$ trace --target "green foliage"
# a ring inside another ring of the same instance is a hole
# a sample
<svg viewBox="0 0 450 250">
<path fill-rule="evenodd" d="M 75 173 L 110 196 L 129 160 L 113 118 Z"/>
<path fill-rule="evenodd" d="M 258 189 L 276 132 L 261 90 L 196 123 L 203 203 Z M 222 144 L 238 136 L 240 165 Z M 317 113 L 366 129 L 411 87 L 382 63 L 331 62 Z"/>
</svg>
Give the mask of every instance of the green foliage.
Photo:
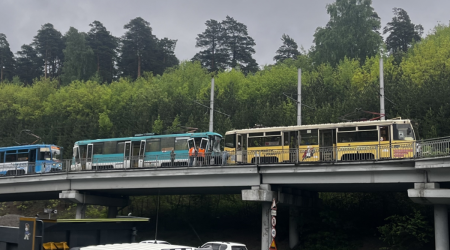
<svg viewBox="0 0 450 250">
<path fill-rule="evenodd" d="M 63 85 L 67 85 L 76 80 L 80 81 L 84 80 L 85 81 L 92 77 L 95 71 L 94 63 L 94 52 L 87 43 L 86 39 L 86 35 L 83 33 L 79 33 L 77 29 L 71 27 L 64 37 L 65 41 L 66 48 L 63 50 L 64 54 L 64 64 L 62 78 L 61 76 Z"/>
<path fill-rule="evenodd" d="M 421 249 L 421 247 L 432 239 L 433 235 L 433 230 L 426 220 L 426 219 L 419 210 L 415 210 L 412 214 L 403 216 L 395 215 L 389 217 L 385 219 L 388 223 L 382 226 L 378 227 L 378 229 L 381 235 L 380 239 L 390 246 L 382 249 L 391 249 L 395 250 L 410 249 Z"/>
<path fill-rule="evenodd" d="M 285 34 L 283 34 L 281 40 L 283 41 L 283 45 L 276 51 L 276 55 L 274 58 L 275 62 L 283 61 L 287 59 L 296 59 L 296 57 L 301 54 L 298 50 L 298 46 L 297 44 L 292 38 Z"/>
<path fill-rule="evenodd" d="M 372 0 L 337 0 L 336 2 L 327 5 L 327 12 L 330 16 L 330 20 L 325 27 L 321 27 L 317 28 L 314 37 L 314 41 L 315 45 L 312 52 L 314 60 L 317 64 L 325 63 L 329 63 L 334 66 L 346 57 L 359 60 L 363 64 L 367 57 L 375 56 L 379 51 L 382 42 L 382 38 L 378 31 L 380 28 L 380 19 L 371 6 Z"/>
<path fill-rule="evenodd" d="M 192 61 L 198 61 L 210 72 L 214 72 L 225 69 L 236 69 L 238 68 L 246 74 L 258 71 L 258 65 L 252 56 L 255 52 L 254 48 L 255 44 L 254 40 L 248 35 L 247 26 L 238 22 L 233 18 L 228 16 L 222 22 L 218 22 L 215 20 L 208 20 L 206 23 L 207 28 L 203 33 L 198 35 L 196 47 L 205 48 L 193 57 Z"/>
<path fill-rule="evenodd" d="M 87 35 L 87 40 L 94 53 L 94 60 L 96 63 L 97 75 L 104 81 L 110 83 L 114 78 L 116 74 L 116 69 L 114 66 L 117 57 L 116 53 L 118 46 L 118 39 L 110 34 L 110 32 L 104 27 L 102 23 L 98 21 L 95 21 L 89 25 L 91 28 Z"/>
<path fill-rule="evenodd" d="M 14 74 L 14 65 L 15 63 L 14 56 L 10 49 L 8 41 L 7 42 L 6 37 L 7 36 L 2 33 L 0 33 L 0 82 L 1 82 L 5 80 L 10 80 L 13 78 Z"/>
<path fill-rule="evenodd" d="M 166 68 L 178 64 L 178 59 L 175 57 L 173 52 L 175 48 L 176 41 L 165 38 L 166 39 L 158 40 L 152 33 L 152 28 L 150 27 L 150 23 L 138 16 L 123 27 L 127 30 L 121 39 L 122 43 L 120 59 L 118 63 L 119 70 L 122 72 L 122 76 L 129 76 L 135 79 L 141 77 L 143 72 L 152 72 L 155 74 L 162 74 Z"/>
<path fill-rule="evenodd" d="M 391 22 L 388 22 L 386 26 L 383 31 L 383 34 L 389 33 L 389 35 L 386 39 L 387 50 L 391 50 L 392 48 L 393 53 L 402 52 L 406 52 L 410 46 L 414 41 L 417 42 L 421 40 L 421 36 L 423 32 L 423 28 L 422 25 L 414 25 L 411 21 L 406 11 L 400 8 L 393 8 L 394 16 Z"/>
<path fill-rule="evenodd" d="M 61 33 L 55 29 L 53 25 L 49 23 L 42 25 L 36 36 L 34 38 L 33 45 L 37 52 L 41 61 L 44 65 L 44 77 L 55 77 L 59 76 L 62 67 L 62 63 L 64 60 L 63 50 L 64 48 L 64 44 Z"/>
</svg>

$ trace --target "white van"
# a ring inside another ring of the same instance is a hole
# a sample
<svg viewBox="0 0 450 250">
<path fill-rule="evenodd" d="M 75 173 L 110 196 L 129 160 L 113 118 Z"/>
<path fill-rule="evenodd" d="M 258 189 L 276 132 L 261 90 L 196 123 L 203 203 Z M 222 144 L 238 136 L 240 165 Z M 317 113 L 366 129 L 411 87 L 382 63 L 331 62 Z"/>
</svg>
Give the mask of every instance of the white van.
<svg viewBox="0 0 450 250">
<path fill-rule="evenodd" d="M 210 248 L 213 250 L 247 250 L 246 245 L 241 243 L 232 242 L 228 242 L 212 241 L 213 242 L 208 242 L 202 245 L 201 248 Z"/>
</svg>

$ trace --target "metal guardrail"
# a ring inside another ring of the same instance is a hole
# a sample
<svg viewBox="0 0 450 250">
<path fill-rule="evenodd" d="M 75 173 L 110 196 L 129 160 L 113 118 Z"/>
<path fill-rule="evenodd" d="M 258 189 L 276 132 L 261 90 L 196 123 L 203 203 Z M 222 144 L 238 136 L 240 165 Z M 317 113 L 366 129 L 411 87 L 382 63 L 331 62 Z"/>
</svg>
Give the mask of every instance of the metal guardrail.
<svg viewBox="0 0 450 250">
<path fill-rule="evenodd" d="M 139 168 L 160 168 L 183 167 L 201 167 L 246 164 L 256 164 L 261 165 L 268 164 L 293 163 L 301 165 L 303 163 L 322 163 L 343 162 L 376 161 L 400 159 L 410 159 L 427 158 L 445 156 L 450 156 L 450 137 L 429 140 L 388 144 L 366 145 L 335 147 L 324 147 L 312 146 L 304 148 L 283 150 L 246 150 L 234 152 L 209 153 L 196 155 L 198 157 L 191 157 L 187 154 L 170 154 L 166 153 L 158 155 L 152 155 L 141 158 L 137 155 L 125 160 L 123 157 L 113 158 L 107 158 L 94 155 L 93 159 L 89 161 L 85 159 L 78 162 L 73 162 L 72 159 L 66 159 L 61 161 L 62 169 L 58 172 L 94 171 L 115 170 L 113 169 L 126 170 L 131 170 Z M 13 176 L 34 174 L 45 174 L 49 172 L 43 171 L 36 173 L 36 167 L 34 163 L 19 162 L 21 163 L 0 163 L 0 176 Z"/>
</svg>

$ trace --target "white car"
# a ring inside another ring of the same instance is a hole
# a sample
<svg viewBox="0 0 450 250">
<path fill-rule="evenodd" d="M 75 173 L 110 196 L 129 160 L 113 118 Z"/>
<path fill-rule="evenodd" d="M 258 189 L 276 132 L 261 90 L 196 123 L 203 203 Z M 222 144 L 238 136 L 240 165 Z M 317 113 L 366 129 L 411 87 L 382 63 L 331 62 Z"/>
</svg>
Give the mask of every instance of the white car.
<svg viewBox="0 0 450 250">
<path fill-rule="evenodd" d="M 170 245 L 170 243 L 166 241 L 160 240 L 144 240 L 146 241 L 142 241 L 139 243 L 143 243 L 158 244 L 166 244 Z"/>
<path fill-rule="evenodd" d="M 233 242 L 229 242 L 211 241 L 213 242 L 208 242 L 202 245 L 201 248 L 210 248 L 213 250 L 247 250 L 247 248 L 245 244 Z"/>
</svg>

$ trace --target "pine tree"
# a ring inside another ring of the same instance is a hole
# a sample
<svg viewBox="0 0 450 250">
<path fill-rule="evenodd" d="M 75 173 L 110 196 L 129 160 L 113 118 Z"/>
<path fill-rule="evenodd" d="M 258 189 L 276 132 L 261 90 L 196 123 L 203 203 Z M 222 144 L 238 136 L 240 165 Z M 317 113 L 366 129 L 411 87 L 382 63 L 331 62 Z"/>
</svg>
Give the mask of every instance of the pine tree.
<svg viewBox="0 0 450 250">
<path fill-rule="evenodd" d="M 61 74 L 62 64 L 64 58 L 63 54 L 64 44 L 61 33 L 55 29 L 52 24 L 48 23 L 41 26 L 41 28 L 38 33 L 34 38 L 33 44 L 35 48 L 39 53 L 39 57 L 43 59 L 44 65 L 44 77 L 47 78 L 47 76 L 53 77 L 57 77 Z"/>
<path fill-rule="evenodd" d="M 401 51 L 406 52 L 414 40 L 415 42 L 420 41 L 423 33 L 423 29 L 422 25 L 414 25 L 411 21 L 409 16 L 406 11 L 400 8 L 393 8 L 394 16 L 391 22 L 387 23 L 386 27 L 384 27 L 383 34 L 390 33 L 386 40 L 387 49 L 392 51 L 394 53 Z"/>
<path fill-rule="evenodd" d="M 95 67 L 93 61 L 94 57 L 94 53 L 87 43 L 86 38 L 87 35 L 84 33 L 79 33 L 77 29 L 70 27 L 69 31 L 65 35 L 66 47 L 63 52 L 64 52 L 64 59 L 65 57 L 62 79 L 63 84 L 67 85 L 76 80 L 87 80 L 93 75 L 95 71 Z"/>
<path fill-rule="evenodd" d="M 123 27 L 128 30 L 122 38 L 121 58 L 118 65 L 122 75 L 135 77 L 139 78 L 143 71 L 153 71 L 156 61 L 156 39 L 152 32 L 152 28 L 150 27 L 150 23 L 138 16 Z"/>
<path fill-rule="evenodd" d="M 276 55 L 274 58 L 275 62 L 280 62 L 284 60 L 289 58 L 296 59 L 296 57 L 301 54 L 298 50 L 298 46 L 297 44 L 292 38 L 285 34 L 283 34 L 281 40 L 283 41 L 283 45 L 276 51 Z"/>
<path fill-rule="evenodd" d="M 212 19 L 205 22 L 207 28 L 202 34 L 198 34 L 197 38 L 196 47 L 204 49 L 196 54 L 192 60 L 195 61 L 200 61 L 203 67 L 207 69 L 210 72 L 215 72 L 219 70 L 227 68 L 226 53 L 222 47 L 223 40 L 221 36 L 222 34 L 222 28 L 221 23 Z"/>
<path fill-rule="evenodd" d="M 247 26 L 241 23 L 237 22 L 234 18 L 227 16 L 225 20 L 221 22 L 222 26 L 221 38 L 223 41 L 222 46 L 228 57 L 227 63 L 230 68 L 235 68 L 238 66 L 242 71 L 246 73 L 255 72 L 258 70 L 258 65 L 251 55 L 255 53 L 254 46 L 256 45 L 253 39 L 248 34 L 247 30 Z"/>
<path fill-rule="evenodd" d="M 17 52 L 17 68 L 16 72 L 22 82 L 26 84 L 31 85 L 34 79 L 39 78 L 43 73 L 43 61 L 38 55 L 37 51 L 30 45 L 22 45 L 21 50 Z"/>
<path fill-rule="evenodd" d="M 110 32 L 104 27 L 102 23 L 98 21 L 95 21 L 89 25 L 91 28 L 88 34 L 87 38 L 89 46 L 91 47 L 95 55 L 96 71 L 99 76 L 102 80 L 110 83 L 113 79 L 116 74 L 117 74 L 116 69 L 114 66 L 117 58 L 118 39 L 110 34 Z"/>
<path fill-rule="evenodd" d="M 0 82 L 4 81 L 5 80 L 12 80 L 13 76 L 14 76 L 15 64 L 14 56 L 10 49 L 9 44 L 6 38 L 8 37 L 2 33 L 0 33 Z"/>
</svg>

